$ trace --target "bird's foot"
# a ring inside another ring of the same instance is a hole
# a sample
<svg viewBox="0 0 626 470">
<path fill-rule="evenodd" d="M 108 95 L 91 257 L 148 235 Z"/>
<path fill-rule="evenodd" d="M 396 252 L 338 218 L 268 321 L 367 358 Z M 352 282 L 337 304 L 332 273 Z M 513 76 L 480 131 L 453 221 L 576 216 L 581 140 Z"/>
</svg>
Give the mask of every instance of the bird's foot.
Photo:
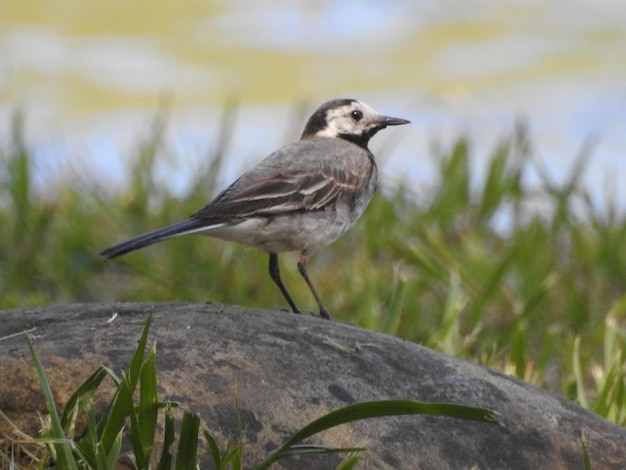
<svg viewBox="0 0 626 470">
<path fill-rule="evenodd" d="M 320 309 L 319 316 L 325 319 L 330 319 L 332 318 L 328 311 L 324 308 L 322 309 Z"/>
</svg>

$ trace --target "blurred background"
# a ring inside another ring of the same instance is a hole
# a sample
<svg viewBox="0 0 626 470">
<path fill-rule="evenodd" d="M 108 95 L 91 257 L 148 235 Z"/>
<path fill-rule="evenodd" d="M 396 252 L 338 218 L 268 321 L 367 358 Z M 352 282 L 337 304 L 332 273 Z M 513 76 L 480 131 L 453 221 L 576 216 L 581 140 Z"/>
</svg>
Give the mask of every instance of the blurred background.
<svg viewBox="0 0 626 470">
<path fill-rule="evenodd" d="M 593 196 L 601 205 L 607 183 L 626 198 L 626 192 L 616 182 L 626 178 L 626 4 L 615 0 L 576 0 L 432 1 L 281 0 L 95 1 L 88 2 L 35 0 L 27 2 L 4 0 L 0 5 L 0 131 L 6 133 L 13 112 L 19 108 L 24 114 L 24 134 L 33 151 L 36 173 L 46 186 L 69 167 L 93 173 L 110 188 L 125 180 L 125 162 L 130 148 L 158 108 L 168 111 L 167 138 L 178 157 L 165 180 L 180 192 L 188 187 L 189 168 L 217 138 L 219 116 L 226 102 L 238 105 L 222 183 L 278 147 L 296 138 L 306 115 L 320 103 L 334 97 L 352 97 L 364 100 L 383 113 L 409 118 L 413 125 L 375 139 L 371 147 L 381 156 L 384 181 L 405 180 L 417 188 L 427 187 L 433 176 L 432 148 L 465 135 L 473 144 L 479 177 L 487 151 L 521 119 L 526 121 L 535 156 L 555 180 L 563 180 L 587 139 L 596 139 L 585 181 L 595 189 Z M 524 177 L 532 184 L 532 170 Z"/>
</svg>

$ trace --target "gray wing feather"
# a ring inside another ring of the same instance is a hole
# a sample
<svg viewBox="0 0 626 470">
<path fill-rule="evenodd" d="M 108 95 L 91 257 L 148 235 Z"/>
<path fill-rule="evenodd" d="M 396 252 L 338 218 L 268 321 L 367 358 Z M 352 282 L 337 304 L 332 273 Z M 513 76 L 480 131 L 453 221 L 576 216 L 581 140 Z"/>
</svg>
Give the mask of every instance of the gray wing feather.
<svg viewBox="0 0 626 470">
<path fill-rule="evenodd" d="M 314 138 L 299 141 L 272 154 L 264 160 L 256 167 L 242 176 L 201 210 L 191 217 L 198 219 L 221 217 L 243 217 L 273 215 L 280 213 L 309 210 L 332 210 L 340 198 L 353 198 L 369 182 L 375 171 L 375 164 L 371 153 L 351 143 L 329 138 Z"/>
</svg>

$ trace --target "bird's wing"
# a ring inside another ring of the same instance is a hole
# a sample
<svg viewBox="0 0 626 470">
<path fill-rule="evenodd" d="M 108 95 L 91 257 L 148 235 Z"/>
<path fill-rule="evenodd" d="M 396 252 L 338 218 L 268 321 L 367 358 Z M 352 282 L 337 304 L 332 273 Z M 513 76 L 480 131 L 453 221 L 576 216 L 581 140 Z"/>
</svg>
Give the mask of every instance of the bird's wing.
<svg viewBox="0 0 626 470">
<path fill-rule="evenodd" d="M 343 147 L 326 149 L 316 146 L 309 152 L 302 152 L 302 147 L 292 158 L 288 158 L 295 152 L 292 145 L 271 155 L 252 170 L 242 176 L 205 207 L 192 216 L 193 218 L 238 217 L 263 216 L 298 211 L 331 210 L 339 198 L 352 198 L 369 182 L 376 165 L 368 152 L 358 148 L 355 153 L 353 145 L 349 144 L 348 151 Z M 324 153 L 319 150 L 329 150 L 333 153 Z"/>
</svg>

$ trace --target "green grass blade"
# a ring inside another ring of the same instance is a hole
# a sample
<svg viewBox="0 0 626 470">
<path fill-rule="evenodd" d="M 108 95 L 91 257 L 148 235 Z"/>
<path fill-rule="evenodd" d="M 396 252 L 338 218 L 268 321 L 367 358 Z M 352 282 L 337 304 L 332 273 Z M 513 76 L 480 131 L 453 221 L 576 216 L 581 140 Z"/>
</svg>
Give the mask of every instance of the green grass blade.
<svg viewBox="0 0 626 470">
<path fill-rule="evenodd" d="M 99 452 L 105 456 L 107 452 L 101 452 L 101 445 L 98 438 L 97 429 L 97 422 L 91 400 L 85 404 L 84 410 L 87 420 L 87 434 L 80 439 L 80 441 L 76 443 L 75 451 L 79 453 L 85 464 L 88 468 L 109 468 L 107 467 L 103 467 L 101 463 L 95 463 L 100 461 L 100 457 Z"/>
<path fill-rule="evenodd" d="M 71 469 L 77 469 L 76 463 L 73 457 L 70 444 L 65 435 L 56 407 L 51 389 L 38 355 L 35 350 L 34 346 L 29 336 L 25 335 L 44 396 L 49 415 L 50 415 L 52 436 L 57 441 L 54 445 L 56 451 L 58 468 Z"/>
<path fill-rule="evenodd" d="M 503 201 L 503 198 L 507 196 L 507 191 L 508 187 L 511 183 L 509 175 L 507 173 L 506 166 L 509 159 L 508 146 L 501 146 L 496 152 L 490 163 L 487 178 L 484 186 L 479 208 L 478 215 L 481 220 L 488 220 L 493 214 Z"/>
<path fill-rule="evenodd" d="M 106 449 L 110 449 L 114 442 L 118 434 L 124 427 L 126 418 L 130 416 L 133 411 L 133 393 L 138 383 L 149 331 L 152 316 L 148 315 L 140 340 L 131 360 L 128 372 L 124 378 L 120 380 L 116 393 L 107 411 L 99 423 L 99 435 L 101 435 L 101 441 Z"/>
<path fill-rule="evenodd" d="M 156 345 L 151 350 L 141 368 L 140 374 L 139 391 L 139 405 L 137 409 L 137 432 L 140 438 L 140 443 L 144 460 L 143 464 L 148 468 L 153 445 L 156 429 L 158 413 L 158 396 L 157 385 L 156 362 Z"/>
<path fill-rule="evenodd" d="M 339 448 L 317 445 L 294 445 L 282 453 L 281 459 L 282 458 L 294 456 L 315 455 L 320 455 L 342 453 L 358 453 L 367 450 L 366 448 L 358 447 Z"/>
<path fill-rule="evenodd" d="M 483 409 L 443 403 L 426 403 L 407 400 L 389 400 L 358 403 L 329 413 L 312 422 L 297 432 L 279 448 L 270 455 L 267 459 L 257 466 L 255 470 L 264 470 L 277 460 L 292 446 L 305 439 L 327 429 L 358 420 L 390 416 L 413 414 L 421 414 L 445 416 L 493 423 L 497 422 L 495 412 Z"/>
<path fill-rule="evenodd" d="M 175 470 L 195 470 L 197 465 L 197 458 L 198 442 L 200 423 L 200 418 L 198 415 L 185 411 L 182 422 L 177 452 Z"/>
<path fill-rule="evenodd" d="M 212 436 L 205 429 L 204 434 L 205 438 L 209 444 L 214 464 L 215 470 L 239 470 L 242 468 L 243 450 L 244 445 L 242 441 L 235 442 L 229 442 L 226 449 L 223 454 L 220 455 L 219 449 L 216 442 Z"/>
<path fill-rule="evenodd" d="M 10 176 L 9 183 L 9 188 L 12 202 L 14 206 L 16 213 L 20 215 L 20 222 L 15 225 L 15 233 L 16 241 L 21 241 L 27 229 L 27 222 L 31 220 L 31 211 L 32 207 L 31 198 L 31 179 L 30 170 L 32 165 L 30 161 L 30 154 L 25 146 L 25 140 L 23 135 L 24 123 L 24 118 L 22 112 L 16 112 L 14 116 L 12 141 L 13 147 L 8 164 L 8 172 Z"/>
<path fill-rule="evenodd" d="M 129 412 L 128 417 L 130 424 L 130 435 L 134 453 L 136 464 L 139 470 L 147 469 L 149 465 L 149 461 L 146 457 L 144 450 L 139 417 L 138 407 L 135 407 L 132 403 L 132 396 L 130 399 L 132 405 Z M 125 377 L 126 387 L 130 387 L 129 379 Z"/>
<path fill-rule="evenodd" d="M 222 458 L 221 467 L 224 470 L 228 469 L 231 470 L 242 470 L 243 450 L 243 442 L 238 443 L 229 445 L 225 453 Z"/>
<path fill-rule="evenodd" d="M 471 306 L 470 310 L 467 314 L 470 324 L 477 324 L 481 317 L 484 315 L 485 307 L 494 296 L 496 291 L 502 288 L 503 280 L 512 265 L 520 254 L 520 250 L 508 250 L 495 264 L 492 270 L 485 274 L 480 293 L 476 297 Z"/>
<path fill-rule="evenodd" d="M 459 277 L 456 273 L 451 273 L 450 278 L 450 285 L 439 330 L 437 333 L 439 350 L 448 354 L 458 354 L 463 342 L 460 333 L 460 323 L 459 319 L 467 303 L 467 296 L 462 287 Z"/>
<path fill-rule="evenodd" d="M 173 416 L 169 407 L 165 407 L 164 434 L 161 457 L 157 466 L 157 470 L 168 470 L 172 469 L 173 457 L 171 450 L 175 440 L 175 421 Z M 215 469 L 220 469 L 216 465 Z"/>
<path fill-rule="evenodd" d="M 87 420 L 87 433 L 76 443 L 77 451 L 80 453 L 81 457 L 89 467 L 95 466 L 95 462 L 97 455 L 98 438 L 97 431 L 97 423 L 93 406 L 90 400 L 85 406 L 84 412 Z"/>
<path fill-rule="evenodd" d="M 61 424 L 66 431 L 74 414 L 75 414 L 80 403 L 88 401 L 99 386 L 104 378 L 108 375 L 107 369 L 101 366 L 97 368 L 95 372 L 90 375 L 75 391 L 65 405 L 61 420 Z"/>
<path fill-rule="evenodd" d="M 407 400 L 389 400 L 358 403 L 332 412 L 314 421 L 297 432 L 285 445 L 291 445 L 313 435 L 330 428 L 358 420 L 380 417 L 411 414 L 422 414 L 453 417 L 457 418 L 496 423 L 496 413 L 483 409 L 443 403 L 426 403 Z"/>
<path fill-rule="evenodd" d="M 119 458 L 121 451 L 123 437 L 123 433 L 121 430 L 116 437 L 111 448 L 108 453 L 106 461 L 107 469 L 111 470 L 115 470 L 117 467 L 117 462 Z M 104 452 L 104 449 L 101 450 Z"/>
<path fill-rule="evenodd" d="M 586 395 L 584 383 L 584 378 L 582 370 L 580 352 L 580 338 L 581 337 L 577 336 L 574 341 L 574 347 L 572 355 L 572 368 L 574 375 L 576 383 L 576 396 L 579 404 L 587 409 L 589 407 L 589 403 Z"/>
<path fill-rule="evenodd" d="M 360 460 L 361 458 L 360 452 L 351 453 L 344 458 L 336 468 L 336 470 L 353 470 Z"/>
<path fill-rule="evenodd" d="M 90 454 L 86 452 L 84 446 L 77 444 L 74 445 L 74 451 L 78 456 L 77 460 L 80 465 L 80 468 L 99 470 L 115 470 L 119 456 L 120 456 L 123 434 L 121 430 L 110 449 L 105 449 L 101 442 L 97 442 L 93 445 L 94 451 Z M 88 426 L 96 426 L 94 418 Z"/>
<path fill-rule="evenodd" d="M 205 428 L 203 431 L 203 435 L 209 447 L 211 454 L 213 464 L 216 470 L 222 470 L 222 461 L 220 452 L 216 441 L 212 435 Z"/>
<path fill-rule="evenodd" d="M 99 429 L 100 441 L 104 446 L 106 450 L 111 449 L 119 432 L 124 428 L 126 419 L 132 413 L 133 407 L 132 392 L 126 379 L 122 379 L 107 412 L 101 419 L 99 423 Z"/>
<path fill-rule="evenodd" d="M 140 339 L 130 364 L 127 376 L 130 381 L 130 389 L 134 391 L 138 383 L 143 362 L 143 358 L 147 347 L 147 340 L 152 318 L 151 313 L 147 319 Z"/>
<path fill-rule="evenodd" d="M 590 456 L 588 450 L 584 437 L 584 433 L 581 437 L 581 446 L 583 457 L 583 469 L 586 470 L 592 470 Z"/>
</svg>

